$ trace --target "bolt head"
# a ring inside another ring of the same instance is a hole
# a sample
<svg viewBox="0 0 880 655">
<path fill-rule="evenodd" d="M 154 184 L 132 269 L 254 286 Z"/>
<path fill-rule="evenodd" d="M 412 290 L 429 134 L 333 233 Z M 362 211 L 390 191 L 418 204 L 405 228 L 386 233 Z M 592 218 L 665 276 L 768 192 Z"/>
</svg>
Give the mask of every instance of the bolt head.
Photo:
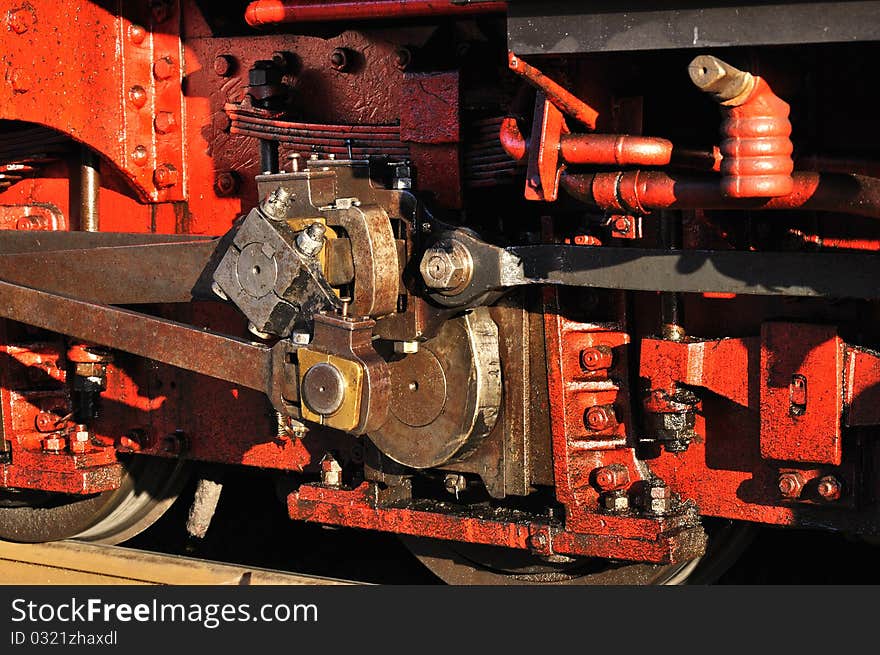
<svg viewBox="0 0 880 655">
<path fill-rule="evenodd" d="M 26 8 L 20 8 L 9 12 L 8 19 L 9 28 L 15 33 L 20 35 L 26 33 L 32 26 L 34 22 L 34 14 Z"/>
<path fill-rule="evenodd" d="M 596 484 L 602 491 L 607 491 L 619 489 L 628 485 L 630 481 L 628 469 L 624 465 L 618 464 L 613 464 L 609 466 L 602 467 L 596 470 L 595 477 Z"/>
<path fill-rule="evenodd" d="M 144 42 L 146 35 L 146 30 L 140 25 L 135 24 L 131 24 L 128 29 L 128 34 L 130 41 L 136 45 L 139 45 Z"/>
<path fill-rule="evenodd" d="M 213 65 L 213 69 L 216 75 L 223 77 L 228 77 L 232 75 L 236 67 L 236 60 L 232 55 L 218 55 L 214 60 Z"/>
<path fill-rule="evenodd" d="M 842 485 L 836 477 L 832 476 L 825 476 L 819 480 L 817 487 L 817 491 L 822 498 L 827 501 L 836 501 L 842 496 Z"/>
<path fill-rule="evenodd" d="M 625 492 L 618 491 L 605 494 L 602 497 L 602 507 L 607 511 L 613 513 L 623 513 L 629 511 L 629 499 Z"/>
<path fill-rule="evenodd" d="M 607 346 L 597 346 L 584 349 L 581 353 L 581 363 L 583 368 L 588 371 L 596 371 L 608 369 L 612 366 L 613 360 L 613 354 L 611 349 Z"/>
<path fill-rule="evenodd" d="M 177 125 L 176 118 L 172 112 L 164 111 L 159 111 L 154 118 L 154 127 L 159 134 L 166 134 L 175 130 Z"/>
<path fill-rule="evenodd" d="M 420 272 L 425 283 L 428 288 L 440 291 L 455 291 L 468 283 L 471 273 L 471 264 L 469 255 L 463 247 L 451 242 L 444 242 L 436 245 L 426 251 L 422 258 L 420 265 Z"/>
<path fill-rule="evenodd" d="M 587 428 L 593 431 L 602 431 L 610 429 L 616 425 L 616 416 L 613 407 L 607 406 L 594 406 L 587 409 L 584 417 L 584 421 Z"/>
<path fill-rule="evenodd" d="M 330 64 L 332 68 L 339 71 L 343 71 L 349 67 L 349 59 L 348 54 L 344 48 L 337 48 L 330 54 Z"/>
<path fill-rule="evenodd" d="M 179 176 L 175 166 L 165 163 L 160 165 L 154 170 L 153 179 L 155 186 L 160 189 L 166 189 L 172 187 L 178 183 Z"/>
<path fill-rule="evenodd" d="M 45 451 L 52 452 L 60 452 L 66 448 L 66 441 L 63 437 L 56 435 L 52 435 L 43 440 L 42 446 Z"/>
<path fill-rule="evenodd" d="M 155 61 L 153 65 L 153 71 L 154 77 L 158 80 L 165 80 L 170 79 L 175 72 L 175 61 L 170 57 L 165 56 Z"/>
</svg>

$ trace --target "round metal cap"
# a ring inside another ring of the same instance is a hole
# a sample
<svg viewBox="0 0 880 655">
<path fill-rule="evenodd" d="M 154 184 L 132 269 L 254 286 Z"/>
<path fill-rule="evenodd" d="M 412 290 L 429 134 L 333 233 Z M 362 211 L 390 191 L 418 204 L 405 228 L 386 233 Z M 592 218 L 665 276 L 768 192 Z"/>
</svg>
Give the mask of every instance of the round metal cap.
<svg viewBox="0 0 880 655">
<path fill-rule="evenodd" d="M 331 415 L 339 409 L 343 401 L 346 383 L 340 371 L 334 366 L 328 363 L 319 363 L 308 369 L 303 377 L 301 391 L 302 396 L 304 401 L 312 411 L 323 416 Z"/>
</svg>

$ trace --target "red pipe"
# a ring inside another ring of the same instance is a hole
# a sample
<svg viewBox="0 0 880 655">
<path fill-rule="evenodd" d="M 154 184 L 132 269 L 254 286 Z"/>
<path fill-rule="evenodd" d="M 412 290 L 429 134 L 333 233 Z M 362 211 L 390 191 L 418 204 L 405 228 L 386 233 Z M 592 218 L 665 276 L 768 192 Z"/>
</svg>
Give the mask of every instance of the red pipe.
<svg viewBox="0 0 880 655">
<path fill-rule="evenodd" d="M 611 165 L 635 165 L 662 166 L 670 163 L 673 145 L 670 141 L 661 138 L 606 134 L 563 134 L 560 140 L 560 156 L 563 161 L 570 164 Z M 509 156 L 516 161 L 524 160 L 528 150 L 528 143 L 522 135 L 514 118 L 508 117 L 502 120 L 499 136 L 502 147 Z"/>
<path fill-rule="evenodd" d="M 880 179 L 854 174 L 799 172 L 793 174 L 793 191 L 787 195 L 774 198 L 731 198 L 722 194 L 717 178 L 665 173 L 658 171 L 623 171 L 591 174 L 562 174 L 561 186 L 575 198 L 608 211 L 621 213 L 646 214 L 653 210 L 672 209 L 808 210 L 833 211 L 876 218 L 880 218 Z"/>
<path fill-rule="evenodd" d="M 307 0 L 256 0 L 248 5 L 244 16 L 248 24 L 255 27 L 285 23 L 427 17 L 442 16 L 466 16 L 470 15 L 507 12 L 507 1 L 470 2 L 465 4 L 454 4 L 449 0 L 344 0 L 340 1 L 328 0 L 321 1 Z"/>
</svg>

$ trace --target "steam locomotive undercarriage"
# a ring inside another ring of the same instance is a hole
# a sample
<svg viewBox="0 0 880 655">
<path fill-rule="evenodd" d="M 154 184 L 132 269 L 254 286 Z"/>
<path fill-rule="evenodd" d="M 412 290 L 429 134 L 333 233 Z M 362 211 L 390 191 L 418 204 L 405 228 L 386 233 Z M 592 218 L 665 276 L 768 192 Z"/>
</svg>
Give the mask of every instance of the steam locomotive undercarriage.
<svg viewBox="0 0 880 655">
<path fill-rule="evenodd" d="M 876 428 L 880 423 L 880 173 L 873 84 L 865 76 L 880 52 L 880 2 L 795 2 L 775 5 L 531 2 L 302 1 L 202 2 L 187 0 L 64 3 L 32 0 L 3 6 L 4 79 L 0 90 L 0 539 L 31 542 L 71 538 L 118 544 L 157 521 L 192 475 L 199 479 L 186 530 L 203 537 L 222 489 L 222 465 L 254 467 L 273 478 L 291 519 L 395 533 L 436 573 L 450 582 L 668 583 L 710 579 L 733 561 L 755 523 L 832 530 L 872 538 L 879 534 Z"/>
</svg>

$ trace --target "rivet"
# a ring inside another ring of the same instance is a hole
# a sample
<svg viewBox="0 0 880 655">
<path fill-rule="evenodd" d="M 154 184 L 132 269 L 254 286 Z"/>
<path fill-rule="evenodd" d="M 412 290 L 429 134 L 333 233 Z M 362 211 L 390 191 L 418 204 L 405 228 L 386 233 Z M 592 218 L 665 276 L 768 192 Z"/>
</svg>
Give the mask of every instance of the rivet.
<svg viewBox="0 0 880 655">
<path fill-rule="evenodd" d="M 147 161 L 148 157 L 148 153 L 146 147 L 142 145 L 138 145 L 133 151 L 131 155 L 132 159 L 136 165 L 143 166 Z"/>
<path fill-rule="evenodd" d="M 136 85 L 129 88 L 128 97 L 131 103 L 137 108 L 141 108 L 145 105 L 147 98 L 146 90 L 141 85 Z"/>
<path fill-rule="evenodd" d="M 140 45 L 145 40 L 146 34 L 146 30 L 142 26 L 135 24 L 131 24 L 128 29 L 128 33 L 130 41 L 136 45 Z"/>
</svg>

